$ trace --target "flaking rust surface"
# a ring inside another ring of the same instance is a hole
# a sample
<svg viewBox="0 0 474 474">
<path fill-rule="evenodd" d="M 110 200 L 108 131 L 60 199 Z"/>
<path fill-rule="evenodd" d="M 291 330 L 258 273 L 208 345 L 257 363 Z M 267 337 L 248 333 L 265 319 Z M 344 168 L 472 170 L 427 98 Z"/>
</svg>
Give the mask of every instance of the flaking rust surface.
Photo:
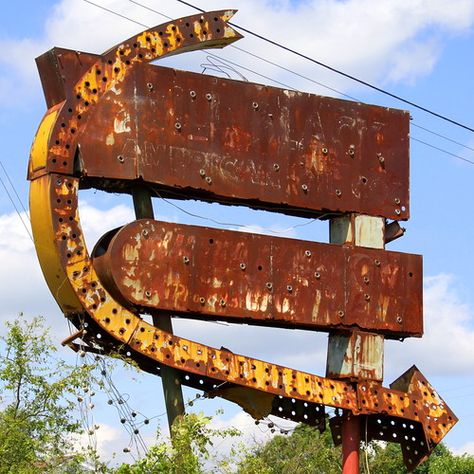
<svg viewBox="0 0 474 474">
<path fill-rule="evenodd" d="M 367 248 L 333 245 L 238 232 L 144 220 L 139 220 L 128 225 L 117 232 L 103 254 L 95 260 L 95 265 L 104 283 L 116 297 L 144 310 L 169 311 L 176 315 L 192 316 L 203 319 L 228 319 L 232 321 L 318 330 L 345 329 L 357 327 L 382 333 L 392 337 L 421 336 L 423 327 L 421 307 L 422 283 L 421 256 Z"/>
<path fill-rule="evenodd" d="M 406 113 L 268 88 L 252 84 L 241 84 L 146 66 L 146 62 L 177 52 L 207 47 L 224 46 L 241 37 L 226 23 L 234 11 L 219 11 L 175 20 L 132 37 L 103 55 L 81 59 L 80 55 L 58 51 L 42 62 L 43 79 L 49 110 L 41 125 L 32 148 L 29 170 L 31 182 L 31 220 L 38 254 L 50 290 L 69 319 L 81 330 L 81 338 L 92 350 L 121 351 L 146 370 L 159 375 L 159 363 L 173 367 L 183 383 L 236 402 L 258 418 L 267 412 L 322 427 L 324 419 L 323 404 L 368 418 L 366 434 L 374 439 L 400 442 L 407 467 L 411 469 L 424 459 L 458 420 L 414 366 L 388 389 L 369 381 L 347 382 L 318 376 L 208 346 L 167 333 L 141 319 L 137 309 L 117 299 L 98 277 L 88 252 L 80 224 L 77 199 L 80 186 L 127 192 L 141 175 L 159 192 L 178 192 L 182 198 L 198 196 L 257 207 L 263 204 L 276 210 L 293 214 L 352 211 L 403 219 L 408 217 L 408 117 Z M 350 285 L 373 283 L 374 292 L 353 303 L 354 313 L 373 300 L 373 294 L 389 295 L 389 308 L 403 286 L 397 269 L 404 268 L 404 257 L 382 258 L 371 267 L 364 251 L 345 260 L 358 277 Z M 168 74 L 172 80 L 164 90 L 155 80 Z M 239 155 L 239 161 L 228 161 L 227 148 Z M 405 284 L 420 277 L 415 269 L 412 276 L 404 274 Z M 66 71 L 81 77 L 65 79 L 57 75 Z M 189 154 L 182 148 L 184 137 L 192 144 Z M 194 113 L 185 103 L 184 98 L 196 101 Z M 143 117 L 150 121 L 150 127 L 138 116 L 143 104 Z M 240 197 L 238 181 L 247 179 Z M 295 263 L 298 275 L 307 267 Z M 213 138 L 209 153 L 204 139 Z M 237 128 L 229 130 L 231 116 Z M 155 144 L 156 130 L 163 140 Z M 386 284 L 395 292 L 385 294 Z M 150 102 L 145 94 L 157 94 Z M 261 153 L 265 160 L 259 162 L 255 157 Z M 205 83 L 209 91 L 197 89 Z M 166 172 L 158 166 L 171 165 Z M 376 299 L 383 309 L 386 301 Z M 223 129 L 215 127 L 222 119 Z M 183 171 L 189 171 L 189 181 Z"/>
</svg>

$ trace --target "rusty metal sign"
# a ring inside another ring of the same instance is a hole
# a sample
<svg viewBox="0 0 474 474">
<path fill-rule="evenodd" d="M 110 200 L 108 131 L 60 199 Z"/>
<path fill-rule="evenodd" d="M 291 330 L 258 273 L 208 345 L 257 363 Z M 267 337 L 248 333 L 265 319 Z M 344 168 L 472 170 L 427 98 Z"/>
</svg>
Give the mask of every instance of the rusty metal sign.
<svg viewBox="0 0 474 474">
<path fill-rule="evenodd" d="M 348 247 L 238 232 L 144 220 L 138 220 L 124 227 L 99 242 L 93 254 L 93 263 L 103 284 L 114 297 L 145 311 L 160 310 L 169 311 L 173 314 L 212 320 L 219 319 L 255 324 L 317 330 L 360 328 L 381 333 L 394 338 L 422 335 L 422 265 L 420 256 L 359 247 Z"/>
<path fill-rule="evenodd" d="M 182 18 L 140 33 L 100 56 L 57 50 L 38 61 L 49 108 L 33 142 L 29 166 L 31 218 L 37 252 L 48 286 L 66 316 L 81 330 L 76 336 L 93 351 L 121 350 L 144 370 L 159 375 L 162 366 L 173 367 L 181 383 L 236 402 L 257 419 L 271 414 L 325 428 L 324 406 L 337 407 L 364 419 L 369 438 L 400 443 L 409 470 L 422 462 L 458 420 L 415 366 L 388 388 L 382 388 L 380 372 L 364 378 L 321 377 L 208 346 L 176 336 L 142 320 L 140 311 L 159 311 L 205 319 L 222 319 L 319 330 L 359 331 L 365 341 L 376 340 L 379 348 L 383 337 L 421 336 L 421 257 L 358 246 L 356 240 L 329 245 L 142 220 L 106 234 L 89 254 L 80 223 L 78 191 L 91 186 L 117 192 L 130 192 L 134 187 L 146 185 L 159 192 L 249 205 L 297 215 L 352 212 L 404 219 L 408 217 L 408 114 L 360 104 L 169 70 L 145 64 L 160 57 L 199 48 L 222 47 L 241 37 L 227 22 L 234 11 L 218 11 Z M 332 421 L 335 440 L 339 441 L 340 418 Z M 396 228 L 386 239 L 400 235 Z"/>
<path fill-rule="evenodd" d="M 79 154 L 75 169 L 84 177 L 84 185 L 116 191 L 117 184 L 109 180 L 121 180 L 121 189 L 129 182 L 140 178 L 154 187 L 161 195 L 236 203 L 295 215 L 310 216 L 327 212 L 355 212 L 403 220 L 409 218 L 408 167 L 408 136 L 409 116 L 407 112 L 375 106 L 164 68 L 138 61 L 140 54 L 145 57 L 144 46 L 137 40 L 134 47 L 115 50 L 100 58 L 61 50 L 49 52 L 39 60 L 40 70 L 48 76 L 43 82 L 49 103 L 53 104 L 65 95 L 68 103 L 67 112 L 62 108 L 60 123 L 54 133 L 57 157 L 30 170 L 30 177 L 46 172 L 72 173 L 74 163 L 63 156 L 73 137 Z M 80 79 L 73 88 L 61 87 L 65 74 Z M 127 61 L 118 63 L 117 58 L 122 52 Z M 95 61 L 94 70 L 83 71 Z M 81 123 L 81 136 L 74 136 Z M 127 62 L 138 62 L 127 69 Z M 81 78 L 79 60 L 84 74 Z"/>
</svg>

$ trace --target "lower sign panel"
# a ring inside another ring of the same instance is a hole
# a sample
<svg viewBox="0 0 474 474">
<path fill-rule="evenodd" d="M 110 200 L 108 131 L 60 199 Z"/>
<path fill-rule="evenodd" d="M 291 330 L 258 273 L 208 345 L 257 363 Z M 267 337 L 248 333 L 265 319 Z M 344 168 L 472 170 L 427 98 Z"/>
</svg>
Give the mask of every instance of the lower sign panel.
<svg viewBox="0 0 474 474">
<path fill-rule="evenodd" d="M 348 247 L 238 232 L 183 225 L 141 219 L 103 237 L 94 250 L 94 265 L 103 283 L 114 296 L 125 304 L 146 312 L 163 311 L 178 315 L 207 320 L 225 320 L 270 326 L 322 330 L 358 328 L 384 334 L 388 337 L 420 336 L 423 330 L 422 313 L 422 256 L 357 247 Z"/>
</svg>

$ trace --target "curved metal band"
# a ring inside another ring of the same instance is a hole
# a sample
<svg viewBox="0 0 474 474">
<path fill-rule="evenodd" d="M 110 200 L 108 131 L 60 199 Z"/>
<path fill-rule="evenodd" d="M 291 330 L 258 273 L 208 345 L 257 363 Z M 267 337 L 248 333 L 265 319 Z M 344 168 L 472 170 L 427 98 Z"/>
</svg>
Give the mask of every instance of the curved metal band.
<svg viewBox="0 0 474 474">
<path fill-rule="evenodd" d="M 30 169 L 31 188 L 30 199 L 31 218 L 36 248 L 45 277 L 52 292 L 66 316 L 88 315 L 101 330 L 87 337 L 98 344 L 103 335 L 109 335 L 117 346 L 127 346 L 141 357 L 219 382 L 225 382 L 279 397 L 351 410 L 353 413 L 379 414 L 381 403 L 390 407 L 390 415 L 418 422 L 429 428 L 431 419 L 438 420 L 436 427 L 429 432 L 430 442 L 436 445 L 457 420 L 431 387 L 424 396 L 418 389 L 412 393 L 361 384 L 357 385 L 325 378 L 239 355 L 223 349 L 219 350 L 166 333 L 149 324 L 114 300 L 101 283 L 92 265 L 81 227 L 78 209 L 78 194 L 80 179 L 73 176 L 76 141 L 88 115 L 103 94 L 111 89 L 119 87 L 126 73 L 135 63 L 197 48 L 222 46 L 238 39 L 239 35 L 225 23 L 233 12 L 211 12 L 174 21 L 140 34 L 105 54 L 83 75 L 74 88 L 75 95 L 48 111 L 41 125 L 31 152 Z"/>
</svg>

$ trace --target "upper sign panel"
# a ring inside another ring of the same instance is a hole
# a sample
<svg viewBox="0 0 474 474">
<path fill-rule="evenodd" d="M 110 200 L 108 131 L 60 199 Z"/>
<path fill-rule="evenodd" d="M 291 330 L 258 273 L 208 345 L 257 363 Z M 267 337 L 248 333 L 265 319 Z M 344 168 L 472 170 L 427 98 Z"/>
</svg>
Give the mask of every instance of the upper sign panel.
<svg viewBox="0 0 474 474">
<path fill-rule="evenodd" d="M 409 114 L 404 111 L 265 86 L 247 82 L 219 78 L 142 63 L 133 65 L 120 83 L 103 94 L 91 110 L 77 140 L 80 157 L 80 170 L 83 177 L 98 178 L 88 181 L 88 185 L 121 191 L 127 183 L 110 180 L 135 180 L 141 178 L 156 187 L 160 194 L 246 205 L 296 215 L 313 216 L 331 212 L 354 212 L 400 220 L 409 219 Z M 85 64 L 101 59 L 95 55 L 89 62 L 86 54 L 72 55 L 62 51 L 63 59 L 56 64 L 55 73 L 64 75 L 77 69 L 70 63 L 79 60 Z"/>
</svg>

